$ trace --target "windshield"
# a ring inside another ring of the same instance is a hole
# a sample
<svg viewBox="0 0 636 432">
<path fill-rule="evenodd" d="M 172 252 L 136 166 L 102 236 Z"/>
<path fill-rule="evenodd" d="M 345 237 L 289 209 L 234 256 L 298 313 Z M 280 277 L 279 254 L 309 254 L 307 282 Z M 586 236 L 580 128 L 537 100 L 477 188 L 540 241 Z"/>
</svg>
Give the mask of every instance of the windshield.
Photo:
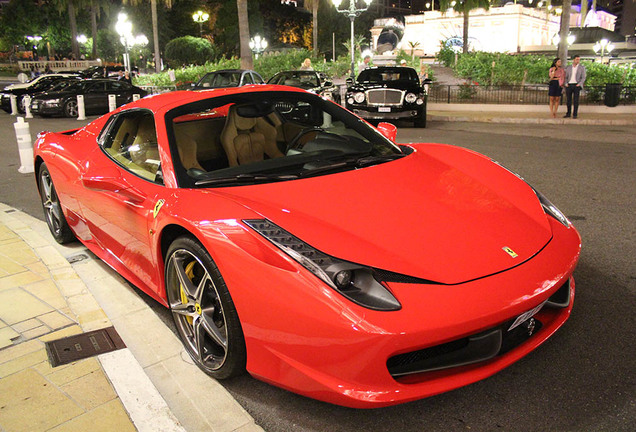
<svg viewBox="0 0 636 432">
<path fill-rule="evenodd" d="M 355 169 L 386 162 L 404 156 L 399 147 L 388 140 L 374 128 L 338 105 L 311 94 L 278 91 L 242 93 L 209 99 L 174 109 L 165 116 L 175 169 L 180 185 L 187 187 L 210 187 L 289 180 Z"/>
<path fill-rule="evenodd" d="M 214 72 L 216 73 L 209 74 L 203 77 L 197 86 L 211 88 L 234 87 L 239 86 L 241 76 L 241 72 Z"/>
<path fill-rule="evenodd" d="M 393 68 L 388 68 L 366 69 L 359 74 L 357 81 L 361 83 L 365 82 L 368 83 L 382 83 L 396 81 L 419 82 L 417 74 L 414 69 L 405 67 L 391 67 Z"/>
<path fill-rule="evenodd" d="M 62 81 L 57 81 L 54 85 L 50 87 L 49 92 L 54 92 L 61 91 L 66 88 L 71 86 L 72 85 L 77 83 L 79 81 L 73 80 L 60 80 Z"/>
<path fill-rule="evenodd" d="M 315 72 L 288 72 L 281 75 L 275 83 L 277 84 L 297 87 L 305 89 L 309 89 L 321 86 L 320 85 L 317 76 Z"/>
</svg>

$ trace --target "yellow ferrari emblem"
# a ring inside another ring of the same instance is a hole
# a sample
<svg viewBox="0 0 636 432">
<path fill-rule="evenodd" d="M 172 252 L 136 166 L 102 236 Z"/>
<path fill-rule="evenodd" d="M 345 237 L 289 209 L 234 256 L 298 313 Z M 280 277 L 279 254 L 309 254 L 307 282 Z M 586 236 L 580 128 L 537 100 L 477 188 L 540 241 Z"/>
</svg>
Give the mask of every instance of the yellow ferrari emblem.
<svg viewBox="0 0 636 432">
<path fill-rule="evenodd" d="M 153 218 L 156 218 L 161 208 L 165 202 L 165 200 L 163 199 L 159 199 L 161 200 L 158 200 L 154 207 L 153 212 Z"/>
<path fill-rule="evenodd" d="M 519 257 L 517 256 L 519 255 L 510 248 L 506 246 L 506 247 L 501 248 L 513 258 Z"/>
</svg>

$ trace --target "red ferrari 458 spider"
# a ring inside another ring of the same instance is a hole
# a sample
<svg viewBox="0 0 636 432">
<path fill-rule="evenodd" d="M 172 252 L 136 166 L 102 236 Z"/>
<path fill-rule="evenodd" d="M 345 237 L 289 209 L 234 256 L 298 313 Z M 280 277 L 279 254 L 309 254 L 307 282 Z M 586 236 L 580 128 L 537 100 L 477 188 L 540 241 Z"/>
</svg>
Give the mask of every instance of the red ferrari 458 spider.
<svg viewBox="0 0 636 432">
<path fill-rule="evenodd" d="M 182 342 L 198 366 L 216 379 L 229 378 L 247 370 L 252 376 L 297 393 L 339 405 L 362 408 L 386 406 L 426 397 L 483 379 L 519 360 L 551 336 L 570 316 L 575 290 L 572 274 L 580 255 L 580 236 L 556 207 L 519 177 L 486 157 L 459 147 L 437 144 L 395 144 L 396 127 L 386 123 L 373 127 L 335 103 L 304 91 L 280 86 L 249 86 L 240 88 L 163 94 L 131 103 L 77 130 L 40 135 L 35 150 L 37 181 L 46 218 L 54 238 L 61 243 L 77 239 L 127 279 L 171 309 Z"/>
</svg>

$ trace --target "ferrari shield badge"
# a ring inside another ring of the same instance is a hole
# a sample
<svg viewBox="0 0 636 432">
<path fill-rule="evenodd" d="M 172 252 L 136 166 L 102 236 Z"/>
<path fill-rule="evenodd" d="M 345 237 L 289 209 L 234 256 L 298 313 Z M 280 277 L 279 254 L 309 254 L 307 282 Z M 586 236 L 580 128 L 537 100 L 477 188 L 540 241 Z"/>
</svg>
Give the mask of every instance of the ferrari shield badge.
<svg viewBox="0 0 636 432">
<path fill-rule="evenodd" d="M 163 199 L 159 199 L 161 200 L 158 200 L 154 207 L 153 212 L 153 218 L 156 218 L 161 208 L 165 202 L 165 200 Z"/>
<path fill-rule="evenodd" d="M 519 255 L 510 248 L 506 246 L 502 248 L 502 249 L 513 258 L 519 257 L 517 256 Z"/>
</svg>

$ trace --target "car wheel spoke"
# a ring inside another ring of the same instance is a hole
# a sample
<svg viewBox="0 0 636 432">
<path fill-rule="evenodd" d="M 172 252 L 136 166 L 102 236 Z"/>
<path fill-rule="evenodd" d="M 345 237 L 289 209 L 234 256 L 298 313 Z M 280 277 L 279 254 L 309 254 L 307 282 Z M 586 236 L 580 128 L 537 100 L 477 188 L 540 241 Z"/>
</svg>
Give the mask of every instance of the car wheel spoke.
<svg viewBox="0 0 636 432">
<path fill-rule="evenodd" d="M 214 309 L 212 307 L 212 311 L 204 311 L 199 319 L 200 325 L 216 344 L 223 348 L 224 352 L 227 348 L 227 336 L 225 330 L 218 327 L 212 318 L 212 314 Z"/>
<path fill-rule="evenodd" d="M 189 300 L 194 300 L 198 298 L 196 296 L 198 288 L 194 285 L 186 273 L 185 266 L 186 262 L 184 258 L 178 257 L 175 253 L 171 258 L 173 267 L 175 270 L 175 272 L 181 286 Z"/>
<path fill-rule="evenodd" d="M 173 313 L 184 316 L 194 318 L 196 315 L 194 308 L 194 306 L 190 303 L 185 303 L 187 304 L 181 303 L 180 302 L 175 304 L 171 304 L 171 309 Z"/>
</svg>

